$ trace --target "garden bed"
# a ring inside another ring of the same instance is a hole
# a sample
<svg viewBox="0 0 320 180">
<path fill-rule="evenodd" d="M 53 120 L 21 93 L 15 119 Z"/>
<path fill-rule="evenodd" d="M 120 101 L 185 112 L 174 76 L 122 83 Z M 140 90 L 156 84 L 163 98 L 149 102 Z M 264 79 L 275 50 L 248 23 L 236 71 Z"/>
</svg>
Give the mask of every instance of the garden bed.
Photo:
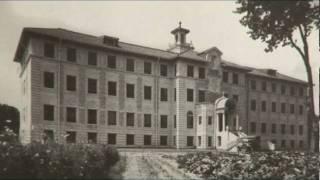
<svg viewBox="0 0 320 180">
<path fill-rule="evenodd" d="M 290 179 L 294 180 L 299 179 L 316 179 L 319 173 L 320 163 L 319 154 L 315 154 L 298 152 L 255 152 L 247 154 L 234 154 L 219 152 L 221 153 L 192 153 L 178 156 L 177 160 L 179 167 L 184 169 L 189 172 L 196 174 L 207 179 Z"/>
</svg>

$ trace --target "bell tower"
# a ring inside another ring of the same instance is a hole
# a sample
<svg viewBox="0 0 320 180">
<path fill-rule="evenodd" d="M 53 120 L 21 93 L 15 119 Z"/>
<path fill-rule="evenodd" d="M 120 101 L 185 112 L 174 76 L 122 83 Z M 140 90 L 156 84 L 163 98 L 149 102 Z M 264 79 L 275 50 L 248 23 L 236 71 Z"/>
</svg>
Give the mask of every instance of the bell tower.
<svg viewBox="0 0 320 180">
<path fill-rule="evenodd" d="M 169 51 L 171 51 L 177 53 L 181 53 L 190 49 L 194 49 L 193 48 L 191 44 L 186 42 L 186 37 L 187 35 L 190 31 L 188 29 L 182 28 L 181 24 L 182 24 L 180 20 L 179 25 L 179 26 L 170 32 L 174 35 L 174 40 L 175 40 L 174 44 L 170 46 Z"/>
</svg>

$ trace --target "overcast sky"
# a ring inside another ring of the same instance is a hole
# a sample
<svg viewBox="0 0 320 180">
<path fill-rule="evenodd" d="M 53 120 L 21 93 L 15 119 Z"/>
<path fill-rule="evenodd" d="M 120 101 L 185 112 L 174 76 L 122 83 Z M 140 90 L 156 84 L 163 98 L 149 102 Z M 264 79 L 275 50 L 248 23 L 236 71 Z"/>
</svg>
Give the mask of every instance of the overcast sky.
<svg viewBox="0 0 320 180">
<path fill-rule="evenodd" d="M 240 15 L 233 12 L 237 6 L 234 1 L 196 2 L 149 2 L 145 1 L 133 2 L 54 2 L 42 2 L 38 1 L 34 2 L 5 2 L 1 1 L 0 6 L 0 103 L 5 103 L 20 108 L 20 86 L 18 76 L 18 64 L 13 62 L 13 58 L 21 32 L 24 27 L 47 27 L 56 28 L 58 27 L 99 36 L 102 35 L 107 35 L 119 37 L 121 41 L 163 49 L 167 49 L 169 44 L 173 42 L 173 37 L 170 33 L 171 30 L 178 26 L 178 22 L 182 20 L 182 26 L 191 30 L 186 41 L 192 41 L 196 50 L 199 51 L 215 46 L 219 48 L 223 53 L 223 59 L 244 65 L 260 68 L 271 68 L 276 69 L 280 72 L 306 81 L 305 68 L 300 57 L 296 51 L 290 47 L 280 48 L 272 53 L 264 53 L 265 46 L 262 42 L 252 40 L 246 33 L 248 30 L 239 23 Z M 317 87 L 319 82 L 317 71 L 320 65 L 320 54 L 318 50 L 318 32 L 311 34 L 309 39 L 311 58 L 311 62 L 313 69 L 314 80 Z M 316 110 L 318 113 L 318 88 L 316 89 L 315 97 L 316 103 Z"/>
</svg>

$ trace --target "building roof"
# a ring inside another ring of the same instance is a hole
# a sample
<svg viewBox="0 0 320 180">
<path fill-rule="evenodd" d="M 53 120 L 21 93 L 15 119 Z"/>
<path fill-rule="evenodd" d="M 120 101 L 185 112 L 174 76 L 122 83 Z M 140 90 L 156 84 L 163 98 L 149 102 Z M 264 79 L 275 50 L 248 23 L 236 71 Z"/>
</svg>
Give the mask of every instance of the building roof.
<svg viewBox="0 0 320 180">
<path fill-rule="evenodd" d="M 251 75 L 263 77 L 277 80 L 281 80 L 293 82 L 298 83 L 307 84 L 307 82 L 302 80 L 285 75 L 281 73 L 277 72 L 276 73 L 275 75 L 271 75 L 266 72 L 271 69 L 254 69 L 247 74 L 250 74 Z"/>
<path fill-rule="evenodd" d="M 181 53 L 177 53 L 169 51 L 153 48 L 143 46 L 124 42 L 119 41 L 117 46 L 114 46 L 103 43 L 103 37 L 108 37 L 114 39 L 119 39 L 115 37 L 105 36 L 100 37 L 81 33 L 59 28 L 24 28 L 18 46 L 14 61 L 19 61 L 18 55 L 22 53 L 21 46 L 21 42 L 25 41 L 26 37 L 30 34 L 42 35 L 61 40 L 73 42 L 89 46 L 97 47 L 117 51 L 130 53 L 153 57 L 162 59 L 173 60 L 179 57 L 182 58 L 196 61 L 207 62 L 205 58 L 200 55 L 207 51 L 213 49 L 217 49 L 216 47 L 210 48 L 207 50 L 200 53 L 194 50 L 193 48 Z M 281 74 L 277 72 L 275 76 L 272 76 L 268 74 L 266 69 L 258 69 L 246 66 L 239 65 L 226 60 L 222 60 L 222 66 L 236 69 L 245 71 L 251 75 L 263 77 L 288 81 L 293 82 L 306 84 L 307 82 L 291 77 Z"/>
</svg>

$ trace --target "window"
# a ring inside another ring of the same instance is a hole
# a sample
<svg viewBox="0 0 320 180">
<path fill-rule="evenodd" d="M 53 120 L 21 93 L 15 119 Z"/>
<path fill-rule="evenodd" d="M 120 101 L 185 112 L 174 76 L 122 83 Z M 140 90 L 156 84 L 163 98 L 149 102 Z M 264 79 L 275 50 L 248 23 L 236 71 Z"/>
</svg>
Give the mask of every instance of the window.
<svg viewBox="0 0 320 180">
<path fill-rule="evenodd" d="M 276 112 L 276 102 L 272 102 L 272 108 L 271 106 L 272 112 Z"/>
<path fill-rule="evenodd" d="M 304 94 L 304 90 L 301 86 L 299 89 L 299 96 L 303 96 Z"/>
<path fill-rule="evenodd" d="M 237 73 L 233 73 L 233 84 L 238 84 L 238 74 Z"/>
<path fill-rule="evenodd" d="M 232 98 L 235 102 L 238 102 L 239 100 L 239 96 L 237 95 L 233 95 Z"/>
<path fill-rule="evenodd" d="M 110 68 L 115 69 L 116 67 L 116 56 L 110 55 L 108 55 L 107 58 L 107 67 Z"/>
<path fill-rule="evenodd" d="M 163 64 L 161 64 L 160 67 L 160 75 L 163 76 L 167 76 L 167 65 Z"/>
<path fill-rule="evenodd" d="M 295 96 L 295 87 L 291 86 L 290 89 L 290 94 L 291 96 Z"/>
<path fill-rule="evenodd" d="M 208 125 L 212 125 L 212 116 L 208 116 Z"/>
<path fill-rule="evenodd" d="M 74 48 L 67 48 L 67 61 L 72 62 L 76 62 L 76 49 Z"/>
<path fill-rule="evenodd" d="M 193 77 L 194 75 L 194 67 L 190 65 L 188 65 L 187 68 L 187 76 L 189 77 Z"/>
<path fill-rule="evenodd" d="M 295 113 L 295 108 L 294 104 L 290 104 L 290 113 L 293 114 Z"/>
<path fill-rule="evenodd" d="M 286 86 L 285 85 L 281 85 L 281 93 L 283 96 L 286 92 Z"/>
<path fill-rule="evenodd" d="M 190 111 L 188 111 L 187 116 L 187 128 L 193 128 L 193 113 Z"/>
<path fill-rule="evenodd" d="M 87 117 L 88 124 L 97 124 L 97 110 L 95 109 L 88 109 L 87 114 L 88 112 Z"/>
<path fill-rule="evenodd" d="M 193 89 L 187 89 L 187 101 L 189 102 L 193 102 Z"/>
<path fill-rule="evenodd" d="M 177 115 L 174 115 L 174 127 L 175 129 L 177 125 L 176 116 Z"/>
<path fill-rule="evenodd" d="M 252 133 L 256 133 L 256 123 L 255 122 L 251 122 L 250 125 L 251 134 Z"/>
<path fill-rule="evenodd" d="M 266 129 L 266 123 L 262 123 L 261 126 L 261 133 L 265 134 L 267 130 Z"/>
<path fill-rule="evenodd" d="M 286 133 L 286 128 L 285 124 L 281 124 L 281 133 L 284 134 Z"/>
<path fill-rule="evenodd" d="M 301 139 L 299 142 L 299 148 L 303 148 L 304 147 L 304 143 Z"/>
<path fill-rule="evenodd" d="M 151 122 L 151 114 L 144 114 L 144 127 L 151 127 L 152 123 Z"/>
<path fill-rule="evenodd" d="M 162 146 L 166 146 L 167 144 L 167 136 L 160 136 L 160 145 Z"/>
<path fill-rule="evenodd" d="M 205 91 L 203 90 L 199 90 L 198 92 L 199 102 L 205 102 Z"/>
<path fill-rule="evenodd" d="M 187 146 L 193 146 L 193 136 L 187 136 Z"/>
<path fill-rule="evenodd" d="M 228 83 L 228 79 L 229 73 L 227 71 L 223 71 L 223 82 Z"/>
<path fill-rule="evenodd" d="M 267 84 L 264 80 L 261 85 L 263 86 L 261 87 L 262 91 L 267 91 Z"/>
<path fill-rule="evenodd" d="M 94 79 L 89 78 L 88 81 L 88 93 L 92 94 L 96 94 L 97 92 L 97 81 L 98 80 Z"/>
<path fill-rule="evenodd" d="M 272 92 L 275 93 L 276 93 L 277 89 L 277 87 L 275 83 L 272 83 L 271 87 L 272 85 Z"/>
<path fill-rule="evenodd" d="M 281 113 L 286 113 L 286 104 L 285 103 L 281 103 Z"/>
<path fill-rule="evenodd" d="M 256 100 L 251 100 L 251 109 L 252 111 L 256 111 Z"/>
<path fill-rule="evenodd" d="M 53 130 L 49 130 L 47 129 L 43 131 L 44 135 L 43 139 L 45 143 L 46 142 L 53 142 L 54 140 L 54 131 Z"/>
<path fill-rule="evenodd" d="M 127 92 L 126 91 L 127 97 L 128 98 L 134 98 L 135 96 L 135 89 L 134 84 L 126 84 L 126 88 Z"/>
<path fill-rule="evenodd" d="M 222 144 L 222 140 L 221 136 L 218 136 L 218 146 L 221 146 Z"/>
<path fill-rule="evenodd" d="M 160 118 L 160 127 L 163 128 L 167 128 L 167 115 L 161 115 Z"/>
<path fill-rule="evenodd" d="M 151 135 L 144 135 L 144 145 L 151 145 L 151 141 L 152 137 Z"/>
<path fill-rule="evenodd" d="M 198 136 L 198 146 L 201 146 L 201 136 Z"/>
<path fill-rule="evenodd" d="M 44 120 L 53 121 L 54 121 L 54 107 L 55 106 L 46 104 L 42 107 L 44 108 L 43 112 L 44 112 L 43 116 L 44 114 Z"/>
<path fill-rule="evenodd" d="M 212 145 L 212 137 L 210 136 L 208 136 L 208 147 L 211 147 Z"/>
<path fill-rule="evenodd" d="M 55 54 L 55 51 L 54 44 L 50 43 L 45 43 L 44 46 L 44 55 L 45 57 L 54 58 Z"/>
<path fill-rule="evenodd" d="M 54 88 L 54 73 L 52 72 L 44 72 L 44 87 L 49 88 Z"/>
<path fill-rule="evenodd" d="M 112 96 L 116 96 L 117 94 L 117 82 L 109 81 L 108 82 L 108 95 Z"/>
<path fill-rule="evenodd" d="M 132 72 L 136 71 L 135 70 L 135 64 L 134 66 L 135 63 L 133 59 L 127 59 L 126 62 L 126 70 Z"/>
<path fill-rule="evenodd" d="M 219 132 L 222 132 L 223 130 L 223 114 L 222 113 L 218 113 L 218 128 Z"/>
<path fill-rule="evenodd" d="M 77 85 L 76 80 L 76 76 L 68 75 L 66 77 L 66 82 L 67 80 L 66 85 L 66 89 L 69 91 L 76 91 L 76 87 Z"/>
<path fill-rule="evenodd" d="M 116 111 L 108 111 L 108 125 L 116 125 L 117 119 L 117 115 Z"/>
<path fill-rule="evenodd" d="M 126 116 L 127 122 L 127 126 L 129 126 L 133 127 L 134 125 L 134 113 L 127 113 Z"/>
<path fill-rule="evenodd" d="M 251 82 L 250 85 L 251 83 L 251 88 L 252 90 L 256 90 L 256 81 L 254 80 L 249 81 Z"/>
<path fill-rule="evenodd" d="M 261 104 L 261 110 L 262 112 L 266 112 L 266 101 L 262 101 Z"/>
<path fill-rule="evenodd" d="M 291 140 L 290 143 L 291 148 L 295 148 L 295 141 L 293 140 Z"/>
<path fill-rule="evenodd" d="M 281 147 L 284 148 L 286 147 L 286 140 L 282 140 L 281 143 Z"/>
<path fill-rule="evenodd" d="M 76 143 L 76 132 L 74 131 L 67 131 L 66 134 L 67 135 L 66 138 L 66 142 L 69 143 Z"/>
<path fill-rule="evenodd" d="M 277 130 L 276 126 L 277 128 L 276 124 L 272 124 L 272 131 L 271 131 L 274 135 L 277 131 Z"/>
<path fill-rule="evenodd" d="M 168 101 L 168 89 L 166 88 L 161 88 L 160 91 L 160 100 L 163 101 Z"/>
<path fill-rule="evenodd" d="M 303 105 L 299 105 L 299 114 L 302 115 L 303 113 Z"/>
<path fill-rule="evenodd" d="M 151 100 L 152 98 L 151 93 L 152 95 L 152 91 L 151 86 L 144 86 L 144 99 L 147 100 Z"/>
<path fill-rule="evenodd" d="M 199 67 L 199 79 L 205 79 L 206 78 L 205 69 L 206 68 Z"/>
<path fill-rule="evenodd" d="M 113 145 L 117 144 L 116 143 L 116 134 L 112 133 L 108 133 L 108 144 Z"/>
<path fill-rule="evenodd" d="M 303 135 L 303 125 L 299 125 L 299 135 Z"/>
<path fill-rule="evenodd" d="M 88 52 L 88 65 L 97 66 L 97 53 L 93 52 Z"/>
<path fill-rule="evenodd" d="M 134 145 L 134 135 L 132 134 L 127 134 L 126 139 L 127 146 L 128 145 Z"/>
<path fill-rule="evenodd" d="M 148 62 L 144 62 L 144 73 L 147 74 L 152 74 L 152 63 Z"/>
<path fill-rule="evenodd" d="M 176 88 L 174 88 L 174 101 L 176 101 Z"/>
<path fill-rule="evenodd" d="M 295 133 L 295 126 L 293 125 L 290 126 L 290 131 L 291 135 L 294 135 Z"/>
<path fill-rule="evenodd" d="M 67 122 L 76 122 L 76 108 L 72 107 L 67 107 L 66 110 L 66 116 Z"/>
<path fill-rule="evenodd" d="M 91 144 L 96 144 L 97 142 L 97 133 L 92 132 L 88 132 L 88 143 Z"/>
<path fill-rule="evenodd" d="M 203 124 L 202 123 L 202 117 L 201 116 L 197 117 L 199 118 L 199 125 Z"/>
</svg>

